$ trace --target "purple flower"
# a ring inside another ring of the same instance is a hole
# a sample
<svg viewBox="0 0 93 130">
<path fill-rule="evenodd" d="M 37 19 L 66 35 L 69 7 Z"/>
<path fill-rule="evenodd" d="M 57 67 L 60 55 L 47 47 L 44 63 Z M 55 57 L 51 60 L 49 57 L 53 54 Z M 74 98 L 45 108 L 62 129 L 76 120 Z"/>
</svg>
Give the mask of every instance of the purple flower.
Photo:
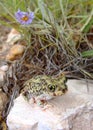
<svg viewBox="0 0 93 130">
<path fill-rule="evenodd" d="M 34 12 L 25 12 L 18 10 L 15 14 L 16 19 L 20 24 L 27 25 L 31 24 L 34 17 Z"/>
</svg>

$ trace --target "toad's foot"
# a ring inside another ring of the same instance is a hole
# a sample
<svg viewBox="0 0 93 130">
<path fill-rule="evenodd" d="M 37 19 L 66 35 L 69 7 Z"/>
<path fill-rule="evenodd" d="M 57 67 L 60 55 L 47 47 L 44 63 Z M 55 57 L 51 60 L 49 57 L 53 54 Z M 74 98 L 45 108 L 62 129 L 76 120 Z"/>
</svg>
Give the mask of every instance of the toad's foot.
<svg viewBox="0 0 93 130">
<path fill-rule="evenodd" d="M 33 97 L 29 100 L 30 105 L 31 104 L 34 104 L 42 108 L 47 104 L 47 101 L 43 99 L 37 99 Z"/>
<path fill-rule="evenodd" d="M 41 109 L 44 111 L 49 110 L 47 109 L 51 109 L 55 106 L 52 104 L 46 104 L 48 105 L 43 105 L 45 106 Z"/>
<path fill-rule="evenodd" d="M 53 104 L 48 104 L 48 101 L 46 100 L 37 100 L 37 105 L 41 108 L 42 108 L 43 111 L 45 111 L 50 108 L 53 108 Z"/>
<path fill-rule="evenodd" d="M 36 101 L 37 105 L 42 108 L 46 105 L 47 105 L 47 101 L 42 99 L 40 99 Z"/>
<path fill-rule="evenodd" d="M 48 104 L 48 101 L 43 99 L 40 99 L 36 100 L 35 98 L 31 98 L 29 102 L 32 106 L 32 103 L 34 106 L 34 104 L 44 111 L 47 111 L 45 110 L 50 109 L 54 107 L 53 104 Z"/>
</svg>

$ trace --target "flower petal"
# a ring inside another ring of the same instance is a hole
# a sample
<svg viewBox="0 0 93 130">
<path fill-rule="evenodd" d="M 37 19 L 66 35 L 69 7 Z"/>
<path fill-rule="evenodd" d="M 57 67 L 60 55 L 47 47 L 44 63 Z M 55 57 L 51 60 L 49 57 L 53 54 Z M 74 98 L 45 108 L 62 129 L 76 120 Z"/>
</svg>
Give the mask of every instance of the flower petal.
<svg viewBox="0 0 93 130">
<path fill-rule="evenodd" d="M 34 17 L 34 12 L 26 12 L 20 11 L 20 8 L 15 14 L 16 20 L 21 24 L 25 24 L 26 25 L 31 24 Z"/>
</svg>

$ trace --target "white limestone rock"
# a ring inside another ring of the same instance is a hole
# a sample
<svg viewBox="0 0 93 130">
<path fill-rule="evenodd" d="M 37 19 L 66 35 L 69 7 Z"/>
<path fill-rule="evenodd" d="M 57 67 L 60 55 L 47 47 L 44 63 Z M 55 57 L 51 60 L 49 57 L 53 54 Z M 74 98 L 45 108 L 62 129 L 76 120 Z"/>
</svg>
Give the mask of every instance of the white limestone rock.
<svg viewBox="0 0 93 130">
<path fill-rule="evenodd" d="M 7 66 L 9 65 L 4 65 L 0 67 L 0 71 L 1 70 L 5 72 L 7 71 L 9 67 Z"/>
<path fill-rule="evenodd" d="M 21 35 L 18 31 L 13 28 L 8 35 L 8 37 L 6 41 L 6 43 L 8 43 L 10 45 L 14 45 L 14 43 L 21 39 Z"/>
<path fill-rule="evenodd" d="M 3 83 L 5 79 L 5 75 L 6 75 L 4 71 L 2 70 L 0 70 L 0 84 L 2 84 Z"/>
<path fill-rule="evenodd" d="M 89 83 L 89 88 L 90 92 L 88 92 L 86 91 L 87 87 L 86 86 L 86 82 L 77 80 L 69 80 L 67 84 L 68 84 L 68 92 L 64 95 L 60 97 L 58 97 L 48 102 L 48 104 L 51 106 L 45 110 L 39 107 L 34 104 L 32 105 L 25 101 L 21 94 L 14 102 L 14 105 L 11 110 L 7 118 L 7 123 L 9 130 L 93 130 L 93 95 L 92 97 L 93 91 L 93 87 L 92 82 L 90 85 Z"/>
</svg>

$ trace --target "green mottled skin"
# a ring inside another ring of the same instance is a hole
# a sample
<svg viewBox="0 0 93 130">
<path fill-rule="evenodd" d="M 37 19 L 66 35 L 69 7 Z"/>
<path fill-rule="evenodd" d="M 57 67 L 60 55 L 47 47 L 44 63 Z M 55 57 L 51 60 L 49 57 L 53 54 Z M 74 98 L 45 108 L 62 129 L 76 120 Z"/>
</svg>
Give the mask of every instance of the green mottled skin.
<svg viewBox="0 0 93 130">
<path fill-rule="evenodd" d="M 42 75 L 38 75 L 38 76 L 32 78 L 25 82 L 23 86 L 24 86 L 23 91 L 22 89 L 22 94 L 29 100 L 31 98 L 35 98 L 41 100 L 48 100 L 56 96 L 60 96 L 64 94 L 67 90 L 66 81 L 66 79 L 64 75 L 62 75 L 59 77 L 55 78 L 51 76 Z"/>
</svg>

